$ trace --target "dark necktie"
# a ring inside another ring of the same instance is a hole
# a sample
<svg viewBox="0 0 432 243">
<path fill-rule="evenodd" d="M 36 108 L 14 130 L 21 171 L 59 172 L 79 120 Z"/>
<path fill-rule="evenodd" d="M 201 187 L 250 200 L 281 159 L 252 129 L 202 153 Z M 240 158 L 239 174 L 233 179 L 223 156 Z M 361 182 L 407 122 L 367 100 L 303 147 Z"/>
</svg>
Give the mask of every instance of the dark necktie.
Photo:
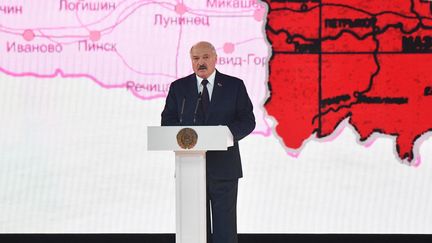
<svg viewBox="0 0 432 243">
<path fill-rule="evenodd" d="M 204 113 L 205 114 L 207 114 L 208 109 L 210 101 L 209 98 L 209 93 L 207 88 L 208 80 L 204 79 L 201 83 L 203 85 L 202 98 L 202 105 Z"/>
</svg>

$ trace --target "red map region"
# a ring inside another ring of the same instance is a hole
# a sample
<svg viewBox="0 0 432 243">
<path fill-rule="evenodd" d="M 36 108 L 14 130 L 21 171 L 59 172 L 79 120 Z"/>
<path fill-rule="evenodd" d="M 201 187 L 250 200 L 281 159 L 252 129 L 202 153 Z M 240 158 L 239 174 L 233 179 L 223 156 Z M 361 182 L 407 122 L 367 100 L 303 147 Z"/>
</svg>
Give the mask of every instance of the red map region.
<svg viewBox="0 0 432 243">
<path fill-rule="evenodd" d="M 377 0 L 373 1 L 353 0 L 348 1 L 336 0 L 266 0 L 269 9 L 266 30 L 267 37 L 272 46 L 273 53 L 269 63 L 269 82 L 270 96 L 265 105 L 269 115 L 273 116 L 277 122 L 275 130 L 289 149 L 300 149 L 305 141 L 313 135 L 322 138 L 333 134 L 337 126 L 347 118 L 352 126 L 357 130 L 361 141 L 365 141 L 374 133 L 378 133 L 395 136 L 397 153 L 400 159 L 410 162 L 416 157 L 414 146 L 416 140 L 426 133 L 432 131 L 432 74 L 432 3 L 424 0 Z"/>
<path fill-rule="evenodd" d="M 312 123 L 312 119 L 318 112 L 318 87 L 316 82 L 318 75 L 318 57 L 315 55 L 273 55 L 271 62 L 272 68 L 271 79 L 276 81 L 270 83 L 272 96 L 265 107 L 270 115 L 275 116 L 279 124 L 276 128 L 278 134 L 280 134 L 285 144 L 291 148 L 299 148 L 307 138 L 317 130 L 318 126 Z"/>
</svg>

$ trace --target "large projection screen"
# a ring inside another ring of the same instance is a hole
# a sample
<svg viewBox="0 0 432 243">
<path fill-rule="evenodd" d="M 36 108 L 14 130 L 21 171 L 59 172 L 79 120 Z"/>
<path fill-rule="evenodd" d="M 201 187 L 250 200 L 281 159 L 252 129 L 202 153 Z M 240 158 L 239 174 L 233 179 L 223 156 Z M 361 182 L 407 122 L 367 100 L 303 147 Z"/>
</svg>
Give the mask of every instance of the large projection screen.
<svg viewBox="0 0 432 243">
<path fill-rule="evenodd" d="M 432 21 L 430 2 L 417 0 L 377 1 L 341 0 L 303 1 L 207 0 L 162 1 L 144 0 L 49 0 L 45 1 L 1 0 L 0 9 L 0 233 L 72 233 L 81 232 L 116 233 L 174 233 L 175 229 L 174 152 L 147 152 L 147 126 L 160 126 L 160 118 L 170 82 L 193 73 L 188 49 L 199 40 L 211 41 L 218 51 L 218 71 L 243 79 L 252 101 L 257 124 L 255 131 L 240 142 L 244 178 L 239 181 L 238 210 L 238 232 L 246 233 L 432 233 L 432 94 L 430 41 Z"/>
</svg>

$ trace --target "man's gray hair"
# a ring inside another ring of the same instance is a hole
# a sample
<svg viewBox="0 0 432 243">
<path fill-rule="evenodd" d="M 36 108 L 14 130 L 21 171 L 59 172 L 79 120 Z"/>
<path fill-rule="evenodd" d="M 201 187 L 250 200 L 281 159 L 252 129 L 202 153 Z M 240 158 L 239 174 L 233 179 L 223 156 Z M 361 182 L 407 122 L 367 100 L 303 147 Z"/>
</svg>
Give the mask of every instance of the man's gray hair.
<svg viewBox="0 0 432 243">
<path fill-rule="evenodd" d="M 197 43 L 192 46 L 190 50 L 190 54 L 192 54 L 193 47 L 194 48 L 200 46 L 206 47 L 211 49 L 214 54 L 217 55 L 215 47 L 209 42 L 205 41 L 201 41 Z"/>
</svg>

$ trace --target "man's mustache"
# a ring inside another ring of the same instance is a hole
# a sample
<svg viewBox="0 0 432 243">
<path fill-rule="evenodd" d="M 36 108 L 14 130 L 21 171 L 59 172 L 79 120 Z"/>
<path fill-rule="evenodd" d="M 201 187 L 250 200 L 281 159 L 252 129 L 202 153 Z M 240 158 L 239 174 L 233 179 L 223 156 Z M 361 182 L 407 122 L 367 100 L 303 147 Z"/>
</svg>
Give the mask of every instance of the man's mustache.
<svg viewBox="0 0 432 243">
<path fill-rule="evenodd" d="M 200 65 L 198 68 L 198 70 L 202 70 L 207 69 L 207 66 L 205 65 Z"/>
</svg>

